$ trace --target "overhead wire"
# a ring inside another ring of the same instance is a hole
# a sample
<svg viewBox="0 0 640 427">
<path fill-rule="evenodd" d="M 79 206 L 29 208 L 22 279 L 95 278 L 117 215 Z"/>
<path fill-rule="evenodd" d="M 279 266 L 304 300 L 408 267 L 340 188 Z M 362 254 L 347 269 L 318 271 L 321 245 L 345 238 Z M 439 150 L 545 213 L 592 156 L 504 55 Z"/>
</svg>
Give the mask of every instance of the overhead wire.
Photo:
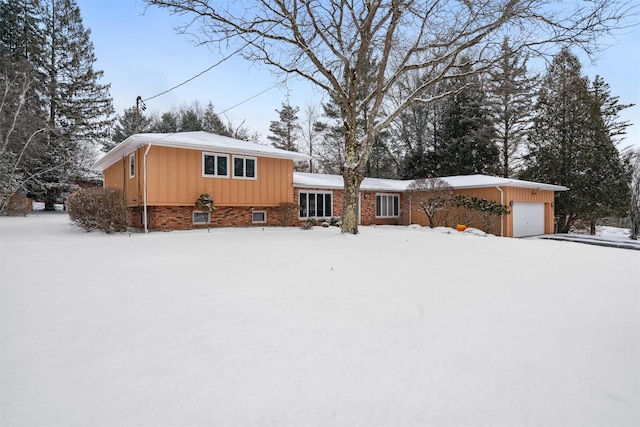
<svg viewBox="0 0 640 427">
<path fill-rule="evenodd" d="M 208 72 L 230 58 L 234 55 L 238 53 L 246 47 L 245 45 L 220 60 L 206 69 L 184 81 L 164 91 L 150 97 L 142 99 L 143 104 L 145 102 L 161 96 L 174 90 L 194 80 L 199 77 Z M 220 114 L 223 114 L 265 93 L 280 85 L 286 83 L 286 76 L 283 82 L 279 82 L 264 90 L 222 111 Z"/>
</svg>

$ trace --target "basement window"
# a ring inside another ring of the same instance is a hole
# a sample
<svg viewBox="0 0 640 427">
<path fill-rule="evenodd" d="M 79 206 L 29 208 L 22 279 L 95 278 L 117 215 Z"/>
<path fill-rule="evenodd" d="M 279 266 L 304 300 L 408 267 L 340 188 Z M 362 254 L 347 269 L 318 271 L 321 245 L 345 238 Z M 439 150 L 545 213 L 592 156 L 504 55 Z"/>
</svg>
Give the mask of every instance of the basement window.
<svg viewBox="0 0 640 427">
<path fill-rule="evenodd" d="M 209 212 L 197 211 L 193 211 L 193 224 L 209 224 L 210 222 L 210 214 Z"/>
<path fill-rule="evenodd" d="M 267 221 L 267 215 L 266 211 L 252 211 L 252 223 L 266 223 Z"/>
</svg>

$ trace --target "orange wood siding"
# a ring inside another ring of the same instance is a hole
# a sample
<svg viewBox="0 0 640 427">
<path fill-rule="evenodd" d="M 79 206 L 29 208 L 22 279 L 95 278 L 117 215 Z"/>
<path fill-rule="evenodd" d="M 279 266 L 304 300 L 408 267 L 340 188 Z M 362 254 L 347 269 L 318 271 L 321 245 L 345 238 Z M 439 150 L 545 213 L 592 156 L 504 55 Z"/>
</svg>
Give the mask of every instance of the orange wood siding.
<svg viewBox="0 0 640 427">
<path fill-rule="evenodd" d="M 544 203 L 545 219 L 545 233 L 550 234 L 554 233 L 554 226 L 555 222 L 554 215 L 554 191 L 550 190 L 538 190 L 529 188 L 513 187 L 503 187 L 505 204 L 509 207 L 511 202 L 540 202 Z M 513 236 L 513 219 L 512 215 L 505 215 L 504 235 L 509 237 Z"/>
<path fill-rule="evenodd" d="M 273 206 L 283 202 L 293 202 L 293 164 L 292 160 L 257 157 L 257 179 L 242 179 L 232 178 L 233 155 L 229 155 L 229 178 L 221 177 L 202 177 L 202 151 L 165 147 L 152 146 L 147 157 L 147 204 L 159 206 L 191 206 L 202 192 L 212 195 L 217 206 Z"/>
<path fill-rule="evenodd" d="M 503 204 L 510 208 L 510 202 L 541 202 L 545 204 L 545 233 L 550 234 L 554 232 L 554 192 L 550 190 L 538 190 L 529 188 L 515 187 L 499 187 L 503 190 L 502 201 Z M 454 190 L 455 194 L 467 195 L 471 197 L 481 198 L 498 202 L 501 202 L 501 193 L 496 187 L 488 187 L 487 188 L 467 189 Z M 411 223 L 426 226 L 428 222 L 427 216 L 414 205 L 410 213 Z M 505 237 L 513 237 L 513 218 L 511 214 L 503 215 L 503 227 L 502 232 Z M 491 232 L 496 235 L 500 234 L 499 221 Z M 447 224 L 438 224 L 452 226 L 454 224 Z M 455 215 L 450 216 L 455 218 Z"/>
<path fill-rule="evenodd" d="M 135 153 L 135 176 L 130 179 L 129 172 L 129 156 L 126 156 L 103 171 L 104 181 L 104 186 L 108 188 L 113 188 L 122 189 L 126 194 L 127 206 L 138 206 L 142 204 L 141 179 L 142 164 L 140 160 L 140 148 Z"/>
</svg>

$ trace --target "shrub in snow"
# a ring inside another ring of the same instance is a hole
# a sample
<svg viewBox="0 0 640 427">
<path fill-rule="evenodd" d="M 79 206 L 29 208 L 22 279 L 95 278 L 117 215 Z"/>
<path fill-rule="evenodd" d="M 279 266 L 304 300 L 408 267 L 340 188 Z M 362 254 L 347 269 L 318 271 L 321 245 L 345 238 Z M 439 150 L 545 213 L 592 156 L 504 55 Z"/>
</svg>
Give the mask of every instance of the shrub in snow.
<svg viewBox="0 0 640 427">
<path fill-rule="evenodd" d="M 415 204 L 417 210 L 424 212 L 429 222 L 428 227 L 433 228 L 438 224 L 442 222 L 447 223 L 447 216 L 450 210 L 456 206 L 455 198 L 452 187 L 445 181 L 439 178 L 430 178 L 426 179 L 418 179 L 409 185 L 408 189 L 411 193 L 412 200 Z"/>
<path fill-rule="evenodd" d="M 292 222 L 294 213 L 300 209 L 299 205 L 289 202 L 283 202 L 278 205 L 278 216 L 280 225 L 284 227 L 289 225 Z"/>
<path fill-rule="evenodd" d="M 96 229 L 104 231 L 108 233 L 120 231 L 125 231 L 127 224 L 127 212 L 124 199 L 124 193 L 118 189 L 97 187 L 99 188 L 93 188 L 81 189 L 68 196 L 67 205 L 69 216 L 72 221 L 88 231 L 96 230 Z"/>
<path fill-rule="evenodd" d="M 4 205 L 2 211 L 2 215 L 11 216 L 26 216 L 32 209 L 32 201 L 25 196 L 17 193 L 12 194 L 6 201 L 6 205 Z"/>
<path fill-rule="evenodd" d="M 299 227 L 303 230 L 309 230 L 313 227 L 310 222 L 305 222 Z"/>
<path fill-rule="evenodd" d="M 217 209 L 214 204 L 213 197 L 206 193 L 202 193 L 198 198 L 195 203 L 195 207 L 204 212 L 211 212 Z"/>
<path fill-rule="evenodd" d="M 307 221 L 307 223 L 311 226 L 316 226 L 318 223 L 316 219 L 314 218 L 309 218 Z"/>
<path fill-rule="evenodd" d="M 460 212 L 460 223 L 467 225 L 474 225 L 478 224 L 481 229 L 485 231 L 490 231 L 494 224 L 497 218 L 501 215 L 510 213 L 510 209 L 506 206 L 494 201 L 472 197 L 465 195 L 456 195 L 455 200 L 458 207 L 463 208 Z"/>
<path fill-rule="evenodd" d="M 329 222 L 331 226 L 335 226 L 339 227 L 342 225 L 341 218 L 337 216 L 335 217 L 331 217 Z"/>
</svg>

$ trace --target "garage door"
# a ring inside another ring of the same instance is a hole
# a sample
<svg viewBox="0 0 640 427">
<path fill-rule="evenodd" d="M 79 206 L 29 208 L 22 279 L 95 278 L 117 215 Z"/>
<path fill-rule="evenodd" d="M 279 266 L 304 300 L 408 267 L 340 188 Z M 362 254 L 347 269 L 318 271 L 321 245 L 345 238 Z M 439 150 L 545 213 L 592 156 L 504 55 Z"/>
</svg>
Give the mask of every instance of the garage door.
<svg viewBox="0 0 640 427">
<path fill-rule="evenodd" d="M 544 203 L 520 202 L 514 202 L 512 209 L 513 219 L 513 237 L 523 237 L 544 234 L 545 227 L 544 226 Z"/>
</svg>

